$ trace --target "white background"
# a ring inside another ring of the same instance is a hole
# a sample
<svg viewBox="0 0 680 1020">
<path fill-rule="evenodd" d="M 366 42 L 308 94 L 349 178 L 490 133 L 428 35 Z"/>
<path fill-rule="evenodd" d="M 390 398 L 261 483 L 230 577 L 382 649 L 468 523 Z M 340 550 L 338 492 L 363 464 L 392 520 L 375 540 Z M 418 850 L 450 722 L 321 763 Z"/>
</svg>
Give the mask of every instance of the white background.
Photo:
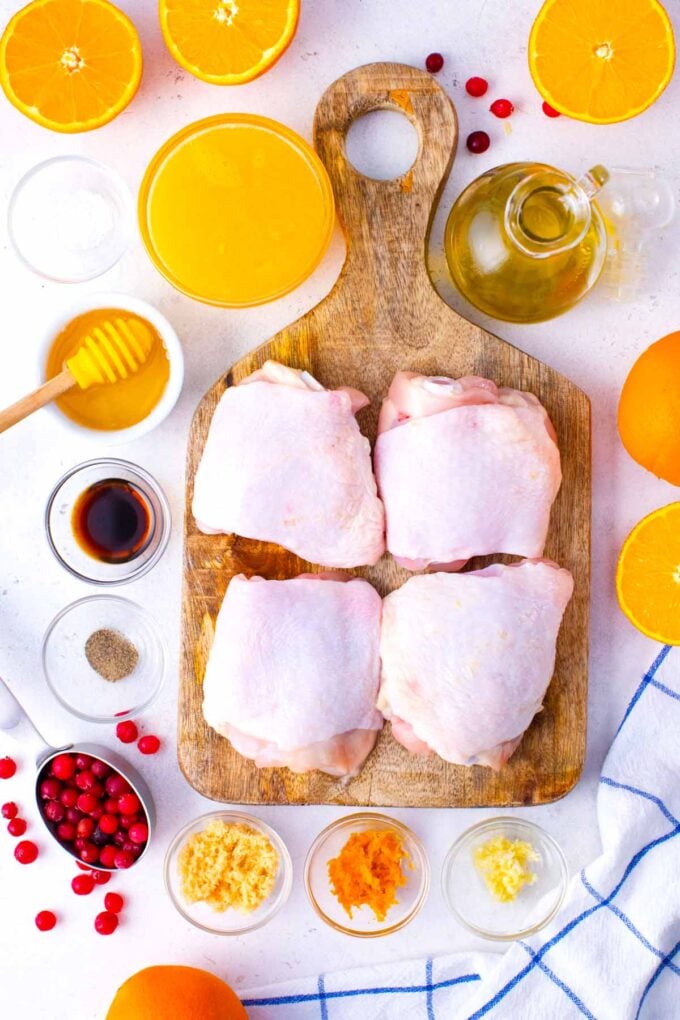
<svg viewBox="0 0 680 1020">
<path fill-rule="evenodd" d="M 52 316 L 80 294 L 98 290 L 121 290 L 151 301 L 171 320 L 183 341 L 186 360 L 186 385 L 174 414 L 153 434 L 115 452 L 148 468 L 162 484 L 172 504 L 174 535 L 164 559 L 150 575 L 120 592 L 150 607 L 162 625 L 170 650 L 170 667 L 161 699 L 143 722 L 165 740 L 161 754 L 141 762 L 156 799 L 160 823 L 145 864 L 109 883 L 130 901 L 116 935 L 103 939 L 91 928 L 103 894 L 77 899 L 68 886 L 75 869 L 40 829 L 31 801 L 33 774 L 31 757 L 19 748 L 20 775 L 0 786 L 0 800 L 15 799 L 24 807 L 42 851 L 38 863 L 21 868 L 12 857 L 13 842 L 0 826 L 0 1014 L 36 1020 L 84 1020 L 103 1016 L 118 984 L 143 965 L 180 962 L 205 967 L 241 987 L 358 964 L 471 947 L 473 940 L 448 917 L 437 883 L 446 848 L 465 827 L 491 813 L 471 810 L 406 810 L 394 812 L 424 837 L 432 863 L 433 887 L 426 906 L 411 926 L 391 937 L 367 943 L 336 934 L 317 920 L 306 900 L 300 877 L 306 848 L 319 829 L 343 812 L 333 808 L 263 808 L 257 812 L 280 831 L 294 857 L 295 881 L 289 904 L 267 928 L 240 939 L 204 935 L 180 919 L 164 892 L 161 866 L 166 845 L 182 824 L 212 807 L 181 778 L 174 752 L 185 443 L 190 417 L 201 395 L 234 360 L 312 306 L 328 291 L 342 264 L 344 246 L 339 231 L 318 273 L 294 294 L 263 308 L 235 312 L 205 307 L 176 292 L 154 271 L 138 239 L 118 266 L 98 281 L 78 286 L 45 284 L 18 263 L 8 245 L 0 213 L 1 335 L 0 404 L 7 404 L 32 386 L 37 376 L 37 344 Z M 254 111 L 278 118 L 310 139 L 314 106 L 325 87 L 345 70 L 376 59 L 421 64 L 430 50 L 442 51 L 447 63 L 438 78 L 458 107 L 462 144 L 436 220 L 430 256 L 435 273 L 442 275 L 441 237 L 445 215 L 464 184 L 492 165 L 518 159 L 542 160 L 578 173 L 594 163 L 661 167 L 678 191 L 680 151 L 678 76 L 654 108 L 628 124 L 602 127 L 544 118 L 526 66 L 526 41 L 538 3 L 533 0 L 428 0 L 304 0 L 298 33 L 287 54 L 266 76 L 244 87 L 223 89 L 196 81 L 175 65 L 160 39 L 154 0 L 120 0 L 141 33 L 145 60 L 144 80 L 135 101 L 115 122 L 94 133 L 72 137 L 55 135 L 22 118 L 0 95 L 0 199 L 5 206 L 16 180 L 35 163 L 54 154 L 87 153 L 119 169 L 135 192 L 147 162 L 165 138 L 190 121 L 218 111 Z M 636 633 L 618 612 L 612 583 L 617 552 L 628 530 L 643 514 L 678 497 L 676 489 L 646 473 L 627 457 L 616 436 L 615 415 L 618 392 L 633 360 L 648 344 L 680 326 L 680 285 L 674 227 L 654 246 L 649 283 L 634 306 L 614 304 L 597 291 L 567 316 L 538 326 L 518 327 L 489 323 L 442 284 L 446 300 L 573 379 L 592 399 L 594 478 L 592 647 L 587 765 L 578 789 L 555 805 L 517 812 L 544 825 L 562 844 L 573 872 L 599 851 L 594 801 L 598 771 L 626 701 L 659 647 Z M 79 461 L 108 451 L 62 432 L 45 413 L 0 437 L 0 666 L 51 743 L 90 738 L 116 744 L 111 728 L 84 725 L 59 708 L 45 687 L 40 664 L 41 637 L 55 612 L 92 589 L 70 577 L 52 558 L 44 538 L 43 513 L 48 494 L 59 474 Z M 516 103 L 509 136 L 488 111 L 489 101 L 503 95 Z M 470 156 L 463 139 L 477 127 L 490 131 L 493 145 L 484 156 Z M 488 77 L 492 88 L 484 101 L 468 98 L 462 84 L 473 74 Z M 40 908 L 56 909 L 61 923 L 51 934 L 38 934 L 32 919 Z M 0 18 L 4 24 L 19 4 L 0 0 Z M 0 733 L 0 755 L 18 750 Z"/>
</svg>

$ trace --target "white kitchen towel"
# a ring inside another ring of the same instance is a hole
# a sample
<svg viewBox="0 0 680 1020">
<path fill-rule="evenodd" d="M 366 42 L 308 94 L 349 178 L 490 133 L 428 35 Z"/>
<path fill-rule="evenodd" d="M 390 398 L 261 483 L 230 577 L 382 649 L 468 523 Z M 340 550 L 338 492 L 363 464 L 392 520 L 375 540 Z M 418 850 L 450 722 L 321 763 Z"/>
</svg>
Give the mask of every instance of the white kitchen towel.
<svg viewBox="0 0 680 1020">
<path fill-rule="evenodd" d="M 251 1020 L 474 1020 L 485 1017 L 522 1020 L 680 1020 L 680 672 L 680 650 L 664 647 L 639 685 L 627 709 L 602 770 L 597 807 L 603 854 L 571 880 L 564 907 L 551 925 L 532 938 L 516 942 L 500 959 L 494 954 L 465 954 L 358 969 L 241 992 Z"/>
</svg>

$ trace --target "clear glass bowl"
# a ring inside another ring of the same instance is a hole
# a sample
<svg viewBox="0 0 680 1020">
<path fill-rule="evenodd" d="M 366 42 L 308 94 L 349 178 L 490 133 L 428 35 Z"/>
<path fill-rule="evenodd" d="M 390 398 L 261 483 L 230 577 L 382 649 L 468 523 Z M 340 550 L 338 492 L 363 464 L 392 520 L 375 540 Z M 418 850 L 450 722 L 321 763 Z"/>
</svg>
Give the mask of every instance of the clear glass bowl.
<svg viewBox="0 0 680 1020">
<path fill-rule="evenodd" d="M 48 500 L 45 519 L 48 542 L 56 558 L 74 576 L 97 585 L 114 585 L 126 583 L 139 578 L 153 568 L 162 556 L 169 540 L 171 527 L 171 513 L 166 497 L 155 479 L 142 468 L 124 460 L 113 458 L 105 458 L 85 462 L 73 468 L 58 481 Z M 146 544 L 135 558 L 125 562 L 107 563 L 92 557 L 82 549 L 75 537 L 72 526 L 72 513 L 79 496 L 93 484 L 110 479 L 119 479 L 131 484 L 139 490 L 147 502 L 151 517 L 150 533 Z"/>
<path fill-rule="evenodd" d="M 43 641 L 42 656 L 43 668 L 49 687 L 62 705 L 79 718 L 96 723 L 116 722 L 142 712 L 156 699 L 163 683 L 166 657 L 164 642 L 154 620 L 146 610 L 130 600 L 113 596 L 97 595 L 83 598 L 64 608 L 49 625 Z M 136 647 L 139 656 L 136 666 L 130 675 L 117 681 L 108 681 L 93 669 L 85 656 L 85 644 L 90 635 L 101 628 L 118 631 Z"/>
<path fill-rule="evenodd" d="M 164 878 L 166 889 L 174 906 L 183 917 L 201 930 L 218 935 L 241 935 L 259 928 L 268 923 L 285 904 L 291 891 L 293 867 L 289 852 L 281 837 L 268 825 L 252 815 L 235 811 L 216 811 L 202 816 L 183 827 L 175 837 L 167 850 L 164 865 Z M 279 855 L 279 866 L 273 890 L 267 899 L 252 913 L 244 913 L 231 908 L 221 912 L 215 910 L 206 902 L 189 903 L 183 896 L 178 863 L 178 857 L 187 839 L 204 829 L 212 820 L 220 820 L 228 824 L 243 823 L 264 834 L 272 843 Z"/>
<path fill-rule="evenodd" d="M 445 860 L 442 873 L 442 889 L 445 900 L 458 921 L 473 933 L 487 939 L 501 941 L 517 940 L 535 933 L 549 923 L 557 913 L 564 899 L 568 878 L 566 862 L 561 849 L 552 837 L 536 824 L 511 817 L 497 817 L 477 824 L 466 830 L 451 847 Z M 474 863 L 473 853 L 476 848 L 497 836 L 530 842 L 540 859 L 530 865 L 537 877 L 533 884 L 524 886 L 512 902 L 500 902 L 494 898 Z"/>
<path fill-rule="evenodd" d="M 371 938 L 391 934 L 408 924 L 418 913 L 427 896 L 430 883 L 430 868 L 424 847 L 420 840 L 406 825 L 388 816 L 376 813 L 357 813 L 345 817 L 329 825 L 317 836 L 307 855 L 304 871 L 305 888 L 313 908 L 324 921 L 336 930 L 352 936 Z M 405 862 L 402 867 L 407 880 L 406 885 L 397 890 L 397 903 L 390 908 L 384 921 L 378 921 L 369 906 L 354 909 L 351 919 L 331 890 L 328 872 L 328 862 L 339 854 L 351 834 L 368 829 L 394 830 L 400 835 L 403 846 L 410 856 L 413 869 Z"/>
<path fill-rule="evenodd" d="M 13 192 L 8 209 L 8 233 L 16 253 L 31 270 L 42 277 L 62 283 L 75 283 L 93 279 L 113 267 L 125 252 L 132 236 L 133 207 L 131 194 L 122 178 L 106 165 L 81 156 L 58 156 L 36 165 L 19 182 Z"/>
</svg>

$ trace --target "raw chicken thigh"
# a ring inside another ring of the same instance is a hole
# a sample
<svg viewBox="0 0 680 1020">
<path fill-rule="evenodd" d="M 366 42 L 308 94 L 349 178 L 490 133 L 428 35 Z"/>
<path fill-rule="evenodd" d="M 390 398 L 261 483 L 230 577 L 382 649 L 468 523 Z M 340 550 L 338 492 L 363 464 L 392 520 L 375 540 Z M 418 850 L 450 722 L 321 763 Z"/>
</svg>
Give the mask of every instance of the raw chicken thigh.
<svg viewBox="0 0 680 1020">
<path fill-rule="evenodd" d="M 354 415 L 369 402 L 361 392 L 347 387 L 327 391 L 310 374 L 270 361 L 239 384 L 226 390 L 215 411 L 195 481 L 193 513 L 199 528 L 206 532 L 224 532 L 278 544 L 312 562 L 334 567 L 350 567 L 377 562 L 384 551 L 384 515 L 372 471 L 369 441 L 362 436 Z"/>
<path fill-rule="evenodd" d="M 509 565 L 494 564 L 476 572 L 427 574 L 414 577 L 384 599 L 381 643 L 382 678 L 378 707 L 391 722 L 393 737 L 413 753 L 428 754 L 433 751 L 449 762 L 465 765 L 479 764 L 498 769 L 510 758 L 541 704 L 554 670 L 556 641 L 562 618 L 573 591 L 572 574 L 548 561 L 542 560 Z"/>
<path fill-rule="evenodd" d="M 537 558 L 543 554 L 551 506 L 561 483 L 560 458 L 554 430 L 545 410 L 534 394 L 498 387 L 488 379 L 471 376 L 456 380 L 443 377 L 429 377 L 402 371 L 395 376 L 381 410 L 374 461 L 379 491 L 385 506 L 388 549 L 400 565 L 415 571 L 432 565 L 434 569 L 456 570 L 473 556 L 501 553 Z"/>
<path fill-rule="evenodd" d="M 291 580 L 273 581 L 236 575 L 231 581 L 217 619 L 215 635 L 205 675 L 203 712 L 207 723 L 229 739 L 238 753 L 253 760 L 258 767 L 285 766 L 298 773 L 319 769 L 334 776 L 356 775 L 373 747 L 384 720 L 375 707 L 379 681 L 379 648 L 381 599 L 374 589 L 363 579 L 338 580 L 318 575 L 302 575 Z"/>
</svg>

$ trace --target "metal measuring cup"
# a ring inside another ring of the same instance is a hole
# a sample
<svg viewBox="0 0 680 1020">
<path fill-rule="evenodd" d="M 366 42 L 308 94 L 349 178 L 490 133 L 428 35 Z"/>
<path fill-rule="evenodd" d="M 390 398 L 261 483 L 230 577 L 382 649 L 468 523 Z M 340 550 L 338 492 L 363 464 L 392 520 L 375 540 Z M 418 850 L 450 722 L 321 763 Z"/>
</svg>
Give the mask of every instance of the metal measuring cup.
<svg viewBox="0 0 680 1020">
<path fill-rule="evenodd" d="M 134 863 L 139 863 L 147 853 L 155 821 L 155 810 L 152 796 L 146 783 L 134 768 L 115 752 L 102 745 L 87 742 L 71 744 L 56 748 L 48 744 L 4 680 L 0 677 L 0 731 L 5 733 L 25 748 L 29 748 L 35 755 L 37 773 L 34 791 L 40 817 L 50 835 L 60 847 L 74 859 L 79 860 L 77 852 L 61 842 L 51 830 L 42 813 L 42 802 L 39 791 L 40 784 L 47 774 L 49 763 L 58 755 L 64 753 L 83 753 L 100 760 L 117 772 L 125 779 L 138 797 L 146 815 L 148 827 L 148 838 L 143 851 Z M 108 868 L 96 863 L 96 870 L 116 872 L 117 868 Z"/>
</svg>

